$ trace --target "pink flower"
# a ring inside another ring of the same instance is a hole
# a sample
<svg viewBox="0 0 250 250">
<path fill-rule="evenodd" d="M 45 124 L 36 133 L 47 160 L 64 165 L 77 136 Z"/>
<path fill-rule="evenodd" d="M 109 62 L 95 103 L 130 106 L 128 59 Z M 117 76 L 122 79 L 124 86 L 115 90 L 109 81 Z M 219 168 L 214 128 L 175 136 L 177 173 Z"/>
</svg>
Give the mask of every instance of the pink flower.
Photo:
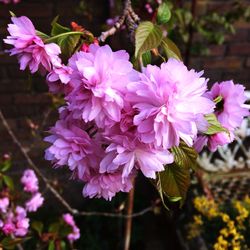
<svg viewBox="0 0 250 250">
<path fill-rule="evenodd" d="M 14 234 L 16 236 L 24 236 L 27 234 L 29 226 L 29 219 L 25 216 L 27 216 L 26 210 L 23 207 L 17 206 L 15 210 L 15 213 L 11 212 L 11 211 L 7 213 L 6 217 L 3 223 L 2 230 L 6 235 Z"/>
<path fill-rule="evenodd" d="M 45 141 L 50 142 L 52 145 L 47 149 L 45 154 L 45 158 L 54 162 L 56 166 L 68 165 L 71 171 L 74 171 L 79 178 L 81 179 L 90 174 L 90 169 L 98 167 L 100 160 L 103 154 L 103 149 L 102 151 L 101 145 L 99 145 L 92 139 L 89 136 L 84 130 L 75 123 L 71 119 L 67 122 L 63 120 L 59 120 L 56 124 L 50 131 L 52 135 L 45 138 Z"/>
<path fill-rule="evenodd" d="M 27 216 L 26 210 L 22 207 L 18 206 L 16 208 L 16 215 L 15 219 L 16 223 L 15 236 L 25 236 L 27 234 L 29 226 L 29 219 L 25 216 Z"/>
<path fill-rule="evenodd" d="M 91 44 L 88 53 L 80 52 L 76 53 L 70 61 L 70 65 L 75 69 L 76 73 L 72 75 L 72 80 L 77 86 L 66 98 L 69 104 L 69 109 L 75 113 L 74 118 L 81 118 L 86 122 L 95 120 L 100 128 L 120 121 L 121 111 L 124 105 L 123 97 L 126 90 L 126 86 L 131 80 L 136 78 L 137 74 L 133 69 L 132 65 L 129 61 L 129 55 L 124 51 L 113 52 L 110 47 L 106 45 L 101 47 Z"/>
<path fill-rule="evenodd" d="M 68 224 L 70 227 L 71 225 L 72 231 L 67 237 L 70 242 L 72 242 L 80 238 L 80 231 L 78 227 L 76 226 L 73 216 L 70 214 L 68 213 L 63 215 L 63 219 L 67 225 Z"/>
<path fill-rule="evenodd" d="M 71 89 L 69 83 L 71 78 L 70 77 L 73 71 L 70 67 L 60 64 L 56 65 L 58 66 L 54 66 L 53 70 L 47 75 L 47 82 L 49 87 L 49 91 L 54 94 L 63 93 L 67 94 L 68 93 L 69 93 Z"/>
<path fill-rule="evenodd" d="M 100 164 L 100 173 L 112 173 L 120 168 L 122 173 L 122 177 L 127 178 L 131 173 L 134 168 L 140 169 L 145 176 L 149 178 L 156 178 L 156 172 L 163 171 L 164 169 L 164 165 L 172 163 L 174 160 L 173 156 L 168 150 L 161 148 L 155 148 L 151 145 L 142 143 L 134 137 L 129 138 L 128 136 L 118 136 L 120 135 L 112 137 L 112 143 L 107 147 L 106 151 L 106 155 L 103 159 Z"/>
<path fill-rule="evenodd" d="M 6 213 L 7 212 L 7 208 L 8 208 L 10 201 L 9 203 L 9 198 L 7 197 L 3 197 L 5 198 L 1 198 L 0 201 L 0 210 L 2 213 Z"/>
<path fill-rule="evenodd" d="M 59 47 L 56 43 L 45 44 L 40 37 L 36 35 L 36 31 L 31 21 L 27 17 L 23 16 L 21 17 L 12 17 L 11 19 L 13 23 L 8 25 L 8 30 L 10 34 L 4 41 L 6 43 L 14 46 L 15 47 L 9 50 L 11 56 L 13 55 L 17 55 L 20 65 L 20 69 L 23 70 L 28 66 L 32 74 L 39 70 L 43 74 L 47 71 L 51 71 L 52 65 L 60 60 L 58 56 L 61 52 Z"/>
<path fill-rule="evenodd" d="M 163 63 L 160 67 L 148 65 L 140 76 L 139 82 L 128 83 L 128 89 L 130 92 L 127 96 L 127 100 L 131 101 L 134 105 L 132 106 L 139 112 L 134 118 L 134 123 L 137 127 L 140 139 L 145 143 L 154 143 L 156 147 L 162 146 L 165 149 L 180 145 L 179 144 L 180 139 L 184 140 L 191 147 L 197 134 L 197 122 L 201 114 L 204 115 L 212 112 L 215 104 L 210 100 L 203 96 L 207 88 L 207 80 L 201 77 L 202 72 L 198 73 L 193 70 L 189 71 L 183 63 L 173 59 L 169 59 L 167 63 Z"/>
<path fill-rule="evenodd" d="M 36 212 L 38 208 L 39 208 L 43 205 L 44 199 L 41 194 L 42 193 L 37 192 L 39 193 L 34 194 L 32 198 L 25 204 L 26 206 L 27 211 L 32 212 Z"/>
<path fill-rule="evenodd" d="M 226 81 L 219 83 L 215 83 L 212 87 L 210 92 L 208 92 L 208 96 L 213 100 L 220 96 L 223 99 L 216 106 L 215 113 L 219 122 L 226 128 L 232 131 L 236 128 L 240 126 L 244 117 L 249 115 L 249 106 L 244 104 L 247 99 L 244 92 L 244 86 L 239 84 L 234 84 L 233 81 Z"/>
<path fill-rule="evenodd" d="M 222 146 L 228 144 L 234 140 L 234 130 L 241 125 L 244 117 L 249 115 L 249 105 L 244 104 L 247 98 L 244 93 L 244 87 L 239 84 L 234 84 L 232 80 L 219 83 L 215 83 L 207 94 L 208 97 L 213 100 L 221 96 L 222 100 L 217 103 L 215 110 L 215 114 L 218 120 L 224 128 L 228 129 L 228 133 L 222 132 L 209 136 L 203 135 L 199 135 L 195 143 L 195 148 L 199 153 L 206 144 L 212 152 L 217 150 L 218 146 Z"/>
<path fill-rule="evenodd" d="M 133 186 L 132 185 L 132 180 L 134 176 L 130 175 L 129 177 L 123 178 L 121 174 L 121 173 L 118 172 L 110 174 L 112 173 L 99 174 L 93 175 L 93 177 L 88 181 L 84 187 L 83 191 L 83 195 L 86 197 L 94 198 L 93 197 L 101 198 L 101 197 L 107 200 L 111 200 L 116 194 L 116 193 L 121 191 L 124 192 L 129 192 Z"/>
<path fill-rule="evenodd" d="M 24 186 L 24 191 L 28 192 L 33 193 L 37 192 L 39 188 L 38 179 L 34 171 L 30 169 L 26 169 L 28 170 L 25 170 L 21 179 L 21 182 Z"/>
<path fill-rule="evenodd" d="M 5 235 L 9 235 L 13 233 L 15 230 L 15 226 L 12 222 L 8 222 L 4 224 L 2 228 L 2 230 Z"/>
</svg>

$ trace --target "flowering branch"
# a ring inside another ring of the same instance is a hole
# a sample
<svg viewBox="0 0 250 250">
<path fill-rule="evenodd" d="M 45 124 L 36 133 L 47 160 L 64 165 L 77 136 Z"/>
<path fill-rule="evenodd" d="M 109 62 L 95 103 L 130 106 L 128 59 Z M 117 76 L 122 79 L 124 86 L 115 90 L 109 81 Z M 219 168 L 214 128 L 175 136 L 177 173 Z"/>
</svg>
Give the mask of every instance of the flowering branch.
<svg viewBox="0 0 250 250">
<path fill-rule="evenodd" d="M 141 216 L 151 211 L 158 205 L 159 201 L 157 200 L 150 206 L 138 212 L 129 214 L 122 214 L 114 213 L 102 212 L 94 211 L 90 212 L 86 211 L 79 211 L 76 209 L 71 207 L 70 205 L 60 194 L 50 183 L 50 180 L 46 177 L 43 174 L 35 164 L 26 151 L 10 127 L 8 123 L 1 110 L 0 111 L 0 118 L 5 128 L 15 144 L 16 144 L 25 158 L 29 165 L 36 173 L 42 180 L 46 185 L 46 188 L 50 190 L 52 193 L 63 206 L 71 213 L 76 216 L 99 216 L 117 218 L 132 218 Z"/>
<path fill-rule="evenodd" d="M 133 34 L 140 20 L 140 19 L 136 13 L 134 11 L 132 7 L 131 0 L 126 0 L 124 4 L 124 10 L 122 15 L 114 25 L 113 27 L 106 31 L 101 34 L 98 39 L 99 41 L 103 42 L 110 36 L 114 35 L 116 32 L 116 31 L 120 29 L 122 25 L 126 22 L 126 24 L 128 28 L 132 35 L 132 39 L 133 38 Z"/>
</svg>

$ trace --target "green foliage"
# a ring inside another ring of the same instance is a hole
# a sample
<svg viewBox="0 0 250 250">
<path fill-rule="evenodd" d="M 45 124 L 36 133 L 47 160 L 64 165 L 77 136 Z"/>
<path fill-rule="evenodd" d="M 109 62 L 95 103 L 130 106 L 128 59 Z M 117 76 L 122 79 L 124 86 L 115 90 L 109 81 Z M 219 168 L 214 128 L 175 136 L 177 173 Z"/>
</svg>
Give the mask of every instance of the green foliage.
<svg viewBox="0 0 250 250">
<path fill-rule="evenodd" d="M 9 250 L 14 249 L 15 249 L 16 245 L 22 242 L 24 240 L 21 238 L 17 238 L 13 239 L 10 237 L 5 237 L 0 243 L 0 247 L 3 247 L 1 248 Z"/>
<path fill-rule="evenodd" d="M 4 175 L 2 176 L 4 184 L 11 190 L 14 190 L 14 183 L 11 177 L 7 176 L 8 175 Z"/>
<path fill-rule="evenodd" d="M 178 60 L 182 60 L 180 51 L 174 42 L 170 40 L 170 39 L 166 37 L 167 38 L 163 38 L 162 41 L 161 45 L 165 53 L 168 58 L 174 58 Z"/>
<path fill-rule="evenodd" d="M 153 22 L 146 21 L 145 22 L 141 22 L 136 31 L 135 36 L 135 57 L 137 58 L 139 57 L 145 52 L 158 47 L 160 44 L 162 40 L 163 35 L 161 30 L 159 26 L 152 23 Z"/>
<path fill-rule="evenodd" d="M 31 225 L 31 228 L 37 232 L 39 236 L 41 236 L 44 226 L 44 224 L 40 221 L 33 221 Z"/>
<path fill-rule="evenodd" d="M 204 134 L 209 135 L 213 135 L 220 132 L 227 132 L 228 134 L 228 130 L 221 125 L 217 118 L 215 114 L 211 113 L 213 114 L 205 115 L 205 119 L 206 119 L 209 125 L 209 126 L 206 132 L 204 132 Z"/>
<path fill-rule="evenodd" d="M 181 201 L 181 205 L 182 205 L 186 197 L 187 192 L 190 184 L 190 169 L 196 169 L 197 164 L 196 160 L 198 156 L 194 149 L 188 146 L 182 141 L 181 141 L 179 146 L 173 147 L 171 150 L 174 156 L 174 163 L 169 165 L 165 165 L 165 170 L 158 173 L 156 182 L 156 186 L 159 193 L 161 197 L 162 201 L 165 206 L 164 196 L 168 197 L 168 201 L 175 202 Z"/>
<path fill-rule="evenodd" d="M 142 62 L 144 67 L 148 65 L 149 64 L 151 64 L 152 56 L 151 57 L 151 52 L 149 51 L 147 51 L 143 53 L 142 56 Z"/>
<path fill-rule="evenodd" d="M 170 20 L 171 16 L 171 12 L 169 7 L 168 4 L 163 2 L 159 7 L 157 13 L 157 22 L 159 25 L 164 24 L 165 24 Z"/>
<path fill-rule="evenodd" d="M 75 51 L 78 45 L 78 43 L 80 43 L 81 36 L 83 35 L 83 32 L 75 31 L 70 31 L 72 30 L 68 28 L 61 25 L 57 22 L 58 18 L 57 16 L 52 22 L 51 24 L 52 26 L 51 34 L 51 38 L 50 38 L 44 41 L 49 42 L 51 42 L 52 41 L 57 43 L 60 47 L 63 55 L 67 57 L 70 57 Z"/>
</svg>

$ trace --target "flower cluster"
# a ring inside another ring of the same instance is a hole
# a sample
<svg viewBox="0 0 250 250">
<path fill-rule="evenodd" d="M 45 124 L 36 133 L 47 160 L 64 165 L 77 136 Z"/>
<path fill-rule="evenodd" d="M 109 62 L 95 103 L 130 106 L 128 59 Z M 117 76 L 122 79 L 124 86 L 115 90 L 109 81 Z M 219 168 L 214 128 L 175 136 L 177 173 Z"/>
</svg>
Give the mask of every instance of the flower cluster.
<svg viewBox="0 0 250 250">
<path fill-rule="evenodd" d="M 198 214 L 193 215 L 193 222 L 189 224 L 188 239 L 194 239 L 197 237 L 201 236 L 209 240 L 208 244 L 213 244 L 213 249 L 217 250 L 228 249 L 245 249 L 246 246 L 247 234 L 249 227 L 248 219 L 250 214 L 249 207 L 249 197 L 245 197 L 242 202 L 238 200 L 225 204 L 217 204 L 214 200 L 210 200 L 203 196 L 204 197 L 196 197 L 194 200 L 194 206 Z M 205 237 L 208 229 L 211 234 L 216 234 L 209 237 Z M 216 242 L 210 242 L 214 238 Z"/>
<path fill-rule="evenodd" d="M 250 113 L 245 105 L 244 88 L 240 85 L 234 85 L 232 81 L 214 85 L 211 91 L 207 90 L 207 79 L 203 77 L 203 73 L 188 69 L 182 62 L 172 58 L 158 66 L 147 65 L 140 73 L 134 69 L 127 52 L 122 50 L 114 52 L 108 45 L 102 46 L 92 44 L 82 51 L 76 52 L 68 61 L 68 65 L 63 65 L 59 57 L 60 49 L 56 44 L 48 44 L 36 35 L 36 31 L 30 20 L 25 17 L 11 18 L 14 24 L 10 24 L 8 29 L 11 35 L 4 41 L 15 47 L 9 51 L 13 55 L 17 53 L 22 69 L 29 67 L 32 73 L 38 70 L 48 71 L 47 80 L 50 92 L 64 95 L 65 105 L 59 109 L 60 119 L 50 131 L 51 135 L 44 139 L 52 145 L 46 150 L 45 158 L 53 162 L 55 167 L 61 167 L 67 165 L 72 172 L 73 177 L 84 182 L 83 196 L 93 197 L 103 197 L 109 201 L 118 191 L 128 192 L 132 187 L 134 178 L 139 171 L 146 177 L 155 179 L 157 172 L 162 171 L 170 164 L 174 162 L 174 157 L 171 151 L 171 147 L 178 147 L 181 141 L 185 142 L 189 147 L 194 147 L 198 150 L 207 145 L 212 150 L 232 140 L 235 127 L 239 126 L 244 116 Z M 210 125 L 206 120 L 206 116 L 213 113 L 228 132 L 205 134 Z"/>
<path fill-rule="evenodd" d="M 33 194 L 32 198 L 25 203 L 25 207 L 18 205 L 14 204 L 9 197 L 9 193 L 6 191 L 2 191 L 2 198 L 0 198 L 0 210 L 1 214 L 0 223 L 0 228 L 3 233 L 8 236 L 9 235 L 19 236 L 24 237 L 28 232 L 30 219 L 27 216 L 27 212 L 35 212 L 43 203 L 44 199 L 38 191 L 39 189 L 38 184 L 38 180 L 33 170 L 27 169 L 29 170 L 25 170 L 21 179 L 21 182 L 24 186 L 24 191 L 29 192 Z"/>
<path fill-rule="evenodd" d="M 67 213 L 68 214 L 64 214 L 63 217 L 64 222 L 72 228 L 72 232 L 68 234 L 67 239 L 71 242 L 75 241 L 80 238 L 80 231 L 78 227 L 76 226 L 73 216 L 71 214 Z"/>
</svg>

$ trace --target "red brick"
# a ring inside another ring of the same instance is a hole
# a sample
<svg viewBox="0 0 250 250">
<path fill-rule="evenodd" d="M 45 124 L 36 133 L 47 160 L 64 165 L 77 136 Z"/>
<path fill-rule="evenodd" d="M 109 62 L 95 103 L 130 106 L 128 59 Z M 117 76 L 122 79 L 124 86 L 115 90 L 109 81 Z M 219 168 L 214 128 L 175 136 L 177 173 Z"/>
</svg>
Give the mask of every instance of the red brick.
<svg viewBox="0 0 250 250">
<path fill-rule="evenodd" d="M 250 68 L 250 57 L 248 57 L 246 61 L 246 67 Z"/>
<path fill-rule="evenodd" d="M 226 45 L 211 45 L 207 48 L 209 48 L 209 52 L 208 56 L 214 57 L 212 56 L 219 57 L 224 56 L 226 49 Z"/>
<path fill-rule="evenodd" d="M 47 104 L 51 103 L 51 96 L 49 94 L 45 93 L 44 94 L 40 93 L 42 94 L 15 94 L 14 97 L 14 104 Z"/>
<path fill-rule="evenodd" d="M 242 59 L 237 57 L 224 57 L 226 58 L 221 58 L 207 59 L 205 62 L 204 68 L 209 69 L 237 69 L 241 67 L 242 65 Z"/>
<path fill-rule="evenodd" d="M 233 44 L 230 44 L 228 54 L 231 55 L 250 55 L 250 43 L 237 43 Z"/>
<path fill-rule="evenodd" d="M 250 30 L 246 29 L 241 29 L 237 28 L 235 34 L 226 35 L 225 38 L 226 41 L 230 43 L 230 42 L 234 41 L 238 42 L 247 41 L 248 39 L 248 31 Z"/>
</svg>

